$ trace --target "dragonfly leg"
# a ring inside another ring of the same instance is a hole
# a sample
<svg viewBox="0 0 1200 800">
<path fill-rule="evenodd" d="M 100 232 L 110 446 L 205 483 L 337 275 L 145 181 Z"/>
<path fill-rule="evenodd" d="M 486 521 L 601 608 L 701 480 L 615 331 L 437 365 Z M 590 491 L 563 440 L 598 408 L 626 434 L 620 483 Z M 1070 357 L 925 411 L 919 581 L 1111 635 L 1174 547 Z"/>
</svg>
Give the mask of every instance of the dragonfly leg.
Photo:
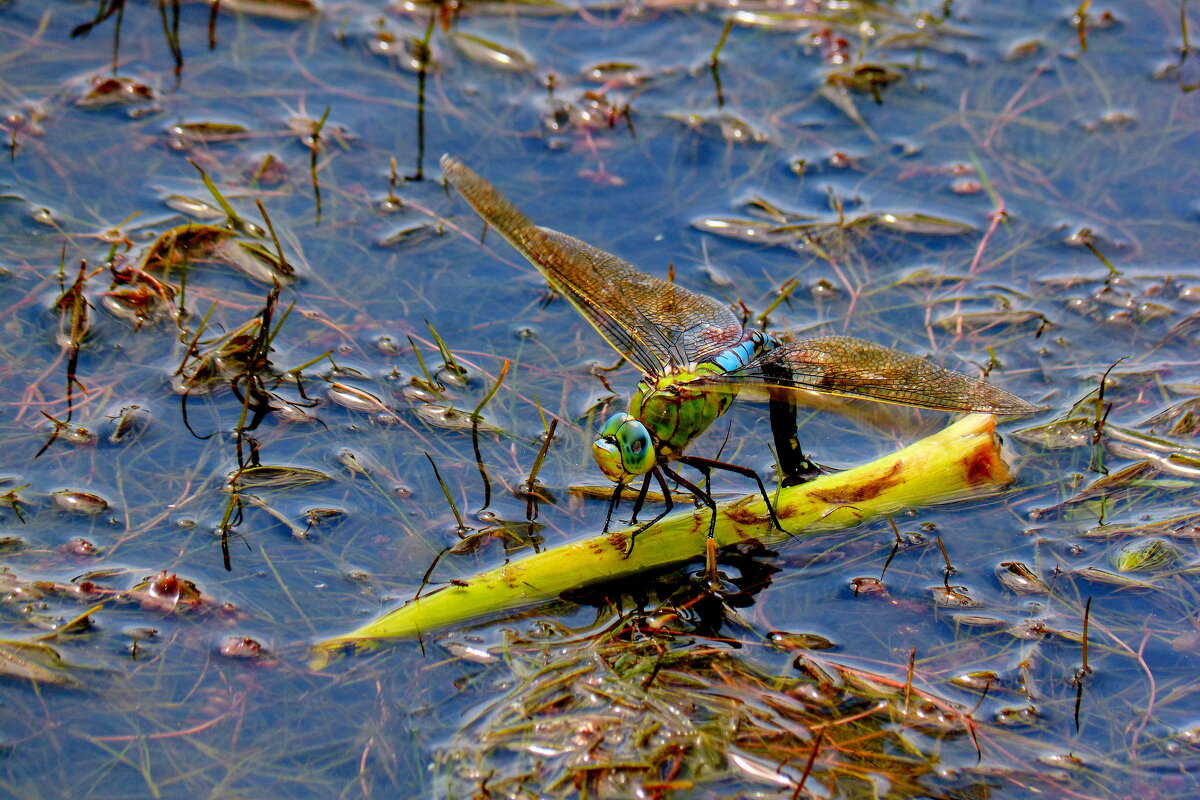
<svg viewBox="0 0 1200 800">
<path fill-rule="evenodd" d="M 699 487 L 665 465 L 661 465 L 662 471 L 680 485 L 691 492 L 695 497 L 708 506 L 711 512 L 711 518 L 706 541 L 706 574 L 709 587 L 714 591 L 720 588 L 720 583 L 717 572 L 715 530 L 718 511 L 716 503 L 710 494 Z M 697 468 L 703 471 L 703 466 Z"/>
<path fill-rule="evenodd" d="M 674 504 L 669 488 L 660 470 L 656 467 L 648 474 L 642 490 L 642 495 L 646 494 L 651 474 L 657 479 L 664 496 L 665 508 L 650 521 L 640 526 L 630 535 L 628 546 L 625 553 L 626 558 L 632 553 L 635 539 L 638 535 L 651 527 L 666 516 L 672 511 Z"/>
<path fill-rule="evenodd" d="M 647 472 L 641 489 L 633 507 L 632 513 L 629 522 L 631 525 L 636 524 L 638 514 L 642 509 L 648 490 L 652 475 Z"/>
<path fill-rule="evenodd" d="M 711 497 L 711 466 L 702 460 L 698 463 L 693 463 L 680 457 L 679 462 L 692 466 L 700 472 L 703 477 L 703 492 Z"/>
<path fill-rule="evenodd" d="M 610 500 L 602 532 L 607 533 L 610 525 L 613 514 L 619 504 L 622 493 L 624 488 L 624 484 L 618 483 L 615 487 Z"/>
<path fill-rule="evenodd" d="M 772 524 L 778 530 L 787 533 L 782 527 L 766 487 L 758 473 L 750 468 L 695 456 L 686 455 L 676 458 L 679 462 L 696 468 L 707 474 L 712 469 L 721 469 L 752 478 L 757 484 L 766 505 Z"/>
</svg>

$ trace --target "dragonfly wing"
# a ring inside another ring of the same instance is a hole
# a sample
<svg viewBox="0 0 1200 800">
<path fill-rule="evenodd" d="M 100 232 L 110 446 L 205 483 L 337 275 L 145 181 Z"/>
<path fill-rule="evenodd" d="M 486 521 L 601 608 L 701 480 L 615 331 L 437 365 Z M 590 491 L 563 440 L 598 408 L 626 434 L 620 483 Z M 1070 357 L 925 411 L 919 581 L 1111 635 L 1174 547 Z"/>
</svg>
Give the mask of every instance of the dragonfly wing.
<svg viewBox="0 0 1200 800">
<path fill-rule="evenodd" d="M 591 281 L 598 282 L 608 295 L 616 296 L 636 310 L 637 315 L 655 331 L 661 332 L 673 364 L 695 363 L 729 349 L 742 340 L 744 329 L 739 319 L 728 306 L 720 301 L 643 272 L 622 259 L 573 237 L 542 227 L 543 232 L 571 256 L 574 264 L 587 266 L 559 281 L 568 294 L 592 289 Z"/>
<path fill-rule="evenodd" d="M 997 414 L 1026 414 L 1038 408 L 1008 392 L 971 377 L 940 367 L 914 355 L 863 340 L 848 337 L 830 336 L 812 338 L 785 344 L 766 353 L 743 367 L 712 379 L 718 381 L 738 381 L 766 386 L 780 386 L 932 409 L 981 412 Z"/>
<path fill-rule="evenodd" d="M 569 236 L 533 224 L 490 183 L 458 161 L 447 156 L 441 161 L 445 175 L 477 212 L 539 270 L 555 290 L 563 294 L 618 352 L 628 357 L 647 372 L 661 373 L 665 367 L 695 360 L 694 354 L 718 352 L 740 341 L 743 329 L 733 312 L 715 300 L 643 273 L 622 259 Z"/>
</svg>

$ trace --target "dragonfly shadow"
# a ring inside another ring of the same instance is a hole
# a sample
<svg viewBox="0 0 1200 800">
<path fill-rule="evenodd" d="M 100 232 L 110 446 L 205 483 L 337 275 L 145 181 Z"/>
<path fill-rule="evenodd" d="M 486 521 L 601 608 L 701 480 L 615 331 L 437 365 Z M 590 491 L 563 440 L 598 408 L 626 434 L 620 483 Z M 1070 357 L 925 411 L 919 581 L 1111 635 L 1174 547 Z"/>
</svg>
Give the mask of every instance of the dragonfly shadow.
<svg viewBox="0 0 1200 800">
<path fill-rule="evenodd" d="M 634 626 L 647 625 L 659 630 L 666 626 L 677 628 L 679 633 L 714 638 L 729 637 L 731 627 L 739 624 L 731 611 L 752 606 L 758 594 L 768 588 L 781 567 L 772 561 L 779 554 L 759 545 L 742 546 L 721 551 L 720 591 L 713 591 L 709 585 L 702 547 L 698 547 L 695 562 L 663 571 L 640 574 L 636 577 L 597 584 L 563 593 L 562 599 L 575 604 L 603 609 L 619 609 Z"/>
</svg>

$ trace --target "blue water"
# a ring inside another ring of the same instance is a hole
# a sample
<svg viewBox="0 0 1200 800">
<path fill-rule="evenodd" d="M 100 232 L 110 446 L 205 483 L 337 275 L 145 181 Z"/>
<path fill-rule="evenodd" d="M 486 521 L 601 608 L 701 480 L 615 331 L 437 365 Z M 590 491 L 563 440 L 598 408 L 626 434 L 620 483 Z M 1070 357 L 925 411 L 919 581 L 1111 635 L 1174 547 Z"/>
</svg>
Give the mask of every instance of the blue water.
<svg viewBox="0 0 1200 800">
<path fill-rule="evenodd" d="M 15 796 L 457 796 L 468 791 L 446 762 L 474 752 L 482 776 L 511 762 L 455 734 L 521 685 L 505 663 L 478 665 L 427 636 L 310 672 L 305 649 L 411 597 L 458 525 L 425 455 L 432 456 L 469 527 L 484 497 L 469 433 L 424 422 L 408 390 L 413 377 L 442 364 L 427 321 L 469 372 L 466 387 L 448 386 L 441 401 L 469 413 L 510 361 L 510 373 L 484 416 L 502 432 L 480 438 L 497 517 L 554 546 L 598 531 L 606 503 L 572 497 L 568 487 L 604 483 L 590 456 L 591 435 L 613 401 L 590 367 L 616 355 L 498 236 L 479 246 L 480 220 L 441 184 L 436 158 L 449 151 L 487 177 L 537 222 L 583 239 L 694 289 L 764 311 L 788 278 L 800 285 L 771 315 L 772 329 L 855 335 L 918 353 L 973 375 L 995 355 L 989 380 L 1047 409 L 1004 432 L 1067 416 L 1113 363 L 1109 421 L 1132 428 L 1198 392 L 1200 170 L 1197 53 L 1182 59 L 1178 5 L 1154 0 L 1093 8 L 1083 53 L 1072 4 L 955 2 L 943 26 L 910 22 L 942 4 L 895 2 L 862 17 L 876 35 L 841 17 L 793 31 L 734 25 L 720 54 L 721 100 L 708 63 L 730 9 L 638 6 L 540 13 L 517 6 L 469 6 L 450 27 L 522 51 L 535 66 L 518 73 L 468 59 L 436 24 L 418 151 L 417 75 L 371 48 L 380 31 L 422 37 L 431 9 L 401 12 L 385 3 L 331 3 L 315 18 L 288 22 L 222 9 L 210 50 L 206 4 L 181 5 L 178 78 L 156 4 L 129 4 L 121 25 L 118 74 L 151 88 L 148 103 L 81 103 L 93 79 L 111 76 L 115 17 L 72 39 L 94 4 L 0 2 L 0 274 L 2 491 L 19 487 L 21 515 L 0 503 L 0 536 L 19 538 L 0 563 L 25 588 L 0 602 L 1 639 L 30 641 L 102 601 L 91 631 L 47 642 L 79 670 L 71 688 L 0 678 L 0 794 Z M 1036 724 L 982 736 L 983 765 L 1009 771 L 1037 754 L 1076 752 L 1092 766 L 1063 784 L 1090 798 L 1146 791 L 1182 798 L 1197 792 L 1190 728 L 1196 723 L 1193 576 L 1178 570 L 1135 592 L 1073 578 L 1072 570 L 1108 564 L 1110 541 L 1082 536 L 1100 522 L 1154 522 L 1196 512 L 1194 475 L 1158 473 L 1131 493 L 1034 516 L 1095 480 L 1086 446 L 1057 452 L 1015 443 L 1016 487 L 1000 498 L 917 512 L 896 522 L 906 534 L 928 523 L 923 544 L 902 548 L 887 570 L 888 598 L 853 596 L 851 579 L 880 576 L 894 539 L 887 523 L 797 543 L 764 560 L 778 571 L 725 634 L 748 643 L 740 657 L 774 675 L 793 676 L 791 660 L 756 646 L 771 629 L 821 633 L 838 643 L 831 658 L 904 681 L 910 647 L 917 650 L 922 688 L 941 692 L 990 722 L 1003 708 L 1037 706 Z M 241 403 L 225 382 L 181 400 L 174 375 L 206 314 L 199 349 L 259 313 L 269 286 L 205 260 L 188 273 L 186 333 L 165 317 L 136 328 L 105 309 L 111 255 L 133 264 L 160 232 L 189 220 L 164 202 L 179 194 L 213 203 L 191 158 L 246 219 L 261 225 L 260 199 L 298 278 L 283 286 L 274 322 L 293 306 L 269 352 L 278 375 L 306 363 L 301 384 L 267 382 L 279 398 L 320 400 L 309 423 L 266 417 L 250 435 L 263 463 L 320 469 L 331 479 L 312 486 L 257 491 L 227 538 L 228 570 L 220 537 Z M 888 409 L 804 415 L 803 444 L 819 462 L 843 468 L 897 448 L 945 424 L 945 415 Z M 1076 729 L 1073 679 L 1079 644 L 968 627 L 930 599 L 946 564 L 929 531 L 941 533 L 960 584 L 984 605 L 974 612 L 1010 627 L 1028 619 L 1078 633 L 1086 596 L 1093 596 L 1092 666 Z M 751 197 L 823 223 L 819 245 L 766 246 L 702 233 L 693 224 L 709 218 L 766 219 L 744 205 Z M 79 445 L 63 433 L 35 458 L 69 408 L 57 298 L 84 261 L 91 328 L 80 349 L 69 420 L 97 437 Z M 742 403 L 694 448 L 770 473 L 765 406 Z M 209 599 L 187 613 L 122 593 L 164 570 L 195 582 Z M 972 226 L 963 236 L 831 225 L 875 213 L 929 216 Z M 536 528 L 514 490 L 528 476 L 549 416 L 561 421 L 539 480 L 558 502 L 541 504 Z M 879 91 L 822 97 L 828 76 L 862 60 L 902 75 Z M 472 554 L 446 556 L 432 575 L 436 584 L 503 562 L 506 548 L 495 540 Z M 997 564 L 1021 560 L 1053 585 L 1050 595 L 1018 596 L 997 581 Z M 984 667 L 1004 674 L 1005 689 L 983 698 L 947 685 L 954 674 Z M 643 82 L 606 88 L 583 73 L 601 62 L 630 62 Z M 141 435 L 114 444 L 111 418 L 135 403 L 153 420 Z M 388 411 L 344 407 L 328 400 L 330 380 L 373 393 Z M 482 624 L 471 643 L 484 649 L 536 624 L 528 617 Z M 180 142 L 169 130 L 184 122 L 240 125 L 218 141 Z M 92 517 L 63 510 L 53 491 L 99 494 L 110 506 Z M 589 91 L 631 113 L 592 126 L 579 121 Z M 551 622 L 588 628 L 596 613 L 588 606 L 544 609 Z M 747 775 L 676 794 L 700 797 L 765 786 Z M 975 747 L 964 740 L 945 745 L 943 765 L 974 770 Z M 221 654 L 230 637 L 257 639 L 268 655 L 248 660 Z M 321 207 L 318 220 L 307 132 L 327 112 L 316 159 Z M 1007 772 L 993 781 L 993 797 L 1027 797 L 1024 780 Z M 626 395 L 640 377 L 628 366 L 609 380 Z M 1084 227 L 1119 277 L 1074 238 Z M 83 579 L 108 588 L 80 599 L 67 590 Z M 92 556 L 63 551 L 78 536 L 99 548 Z M 748 492 L 741 478 L 720 478 L 717 491 Z M 284 172 L 254 179 L 269 154 Z M 1181 565 L 1198 555 L 1180 534 Z M 99 236 L 119 225 L 125 239 L 114 245 Z M 1136 459 L 1109 454 L 1113 472 Z M 309 513 L 338 518 L 310 528 Z M 991 230 L 998 203 L 1008 218 Z M 922 270 L 942 283 L 907 279 Z M 1172 437 L 1195 448 L 1195 432 Z"/>
</svg>

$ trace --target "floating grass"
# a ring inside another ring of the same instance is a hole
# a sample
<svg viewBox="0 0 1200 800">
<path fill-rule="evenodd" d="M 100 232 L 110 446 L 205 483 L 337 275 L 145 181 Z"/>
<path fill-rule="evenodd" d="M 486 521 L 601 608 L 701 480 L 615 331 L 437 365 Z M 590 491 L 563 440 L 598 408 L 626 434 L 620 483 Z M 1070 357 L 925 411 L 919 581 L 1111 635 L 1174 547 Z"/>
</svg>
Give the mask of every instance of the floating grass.
<svg viewBox="0 0 1200 800">
<path fill-rule="evenodd" d="M 466 371 L 462 366 L 455 358 L 453 354 L 433 325 L 426 319 L 426 324 L 438 348 L 442 361 L 443 366 L 450 375 L 455 376 L 460 379 L 465 379 Z"/>
<path fill-rule="evenodd" d="M 425 452 L 424 454 L 434 472 L 435 477 L 454 516 L 457 524 L 457 530 L 462 531 L 470 530 L 465 525 L 449 488 L 442 477 L 435 461 L 429 453 Z"/>
<path fill-rule="evenodd" d="M 542 442 L 529 473 L 524 483 L 524 489 L 526 496 L 526 519 L 531 522 L 538 517 L 538 503 L 539 497 L 537 479 L 550 446 L 554 439 L 558 424 L 558 418 L 550 420 L 550 425 L 544 434 Z"/>
<path fill-rule="evenodd" d="M 492 485 L 487 473 L 479 443 L 479 425 L 483 408 L 488 404 L 498 391 L 506 376 L 511 365 L 511 361 L 505 360 L 500 372 L 492 386 L 473 411 L 471 416 L 472 444 L 478 470 L 483 484 L 484 496 L 481 511 L 489 507 L 491 502 Z"/>
<path fill-rule="evenodd" d="M 326 107 L 321 117 L 313 127 L 310 136 L 310 153 L 309 170 L 315 205 L 315 221 L 320 224 L 322 217 L 322 197 L 318 174 L 318 164 L 321 140 L 321 133 L 329 117 L 331 107 Z"/>
</svg>

